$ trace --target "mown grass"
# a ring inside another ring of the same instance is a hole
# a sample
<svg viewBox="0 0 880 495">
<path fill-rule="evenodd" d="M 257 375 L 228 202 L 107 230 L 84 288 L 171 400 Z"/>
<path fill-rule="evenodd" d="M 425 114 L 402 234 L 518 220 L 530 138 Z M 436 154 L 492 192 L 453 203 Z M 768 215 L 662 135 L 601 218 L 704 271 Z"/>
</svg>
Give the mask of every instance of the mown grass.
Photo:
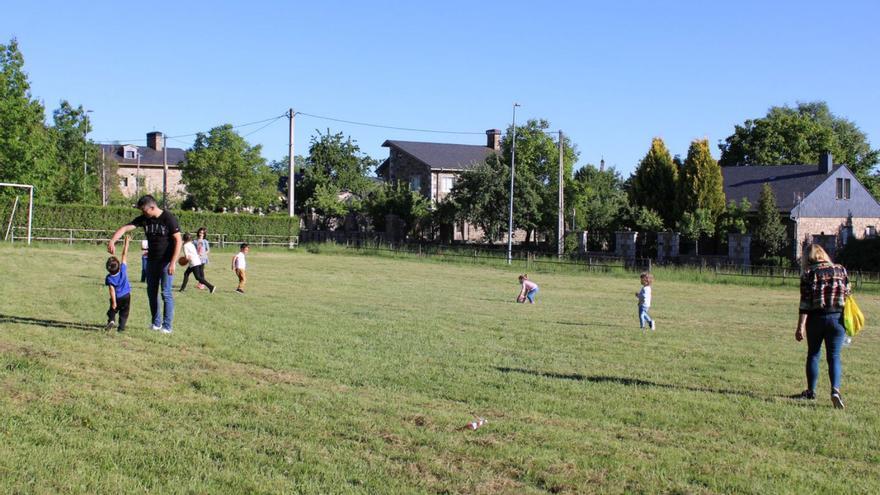
<svg viewBox="0 0 880 495">
<path fill-rule="evenodd" d="M 107 309 L 100 248 L 0 247 L 7 266 L 0 289 L 0 492 L 16 493 L 880 493 L 880 402 L 876 362 L 880 339 L 870 326 L 843 355 L 846 411 L 831 408 L 824 362 L 818 401 L 804 404 L 787 398 L 803 389 L 804 344 L 793 341 L 797 290 L 657 280 L 653 313 L 659 330 L 646 334 L 638 330 L 635 309 L 636 278 L 585 273 L 542 273 L 534 277 L 541 287 L 536 306 L 513 303 L 518 288 L 513 272 L 500 268 L 376 257 L 253 250 L 249 258 L 249 292 L 235 295 L 228 253 L 215 252 L 206 276 L 221 288 L 216 295 L 192 290 L 179 295 L 174 334 L 169 337 L 145 330 L 148 314 L 143 286 L 135 281 L 130 331 L 120 336 L 97 330 Z M 864 294 L 859 300 L 872 325 L 880 299 Z M 490 422 L 476 432 L 459 429 L 477 415 Z"/>
</svg>

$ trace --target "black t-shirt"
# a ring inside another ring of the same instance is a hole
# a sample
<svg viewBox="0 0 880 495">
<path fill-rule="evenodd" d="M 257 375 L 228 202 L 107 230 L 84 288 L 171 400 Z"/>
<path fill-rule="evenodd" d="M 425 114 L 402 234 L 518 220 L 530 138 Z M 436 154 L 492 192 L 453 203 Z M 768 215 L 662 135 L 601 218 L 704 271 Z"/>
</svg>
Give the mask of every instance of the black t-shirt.
<svg viewBox="0 0 880 495">
<path fill-rule="evenodd" d="M 159 217 L 149 217 L 145 215 L 141 215 L 130 222 L 130 224 L 139 227 L 143 227 L 148 241 L 148 260 L 153 261 L 157 261 L 168 262 L 172 260 L 175 246 L 173 235 L 180 232 L 178 220 L 173 214 L 164 209 L 162 213 Z"/>
</svg>

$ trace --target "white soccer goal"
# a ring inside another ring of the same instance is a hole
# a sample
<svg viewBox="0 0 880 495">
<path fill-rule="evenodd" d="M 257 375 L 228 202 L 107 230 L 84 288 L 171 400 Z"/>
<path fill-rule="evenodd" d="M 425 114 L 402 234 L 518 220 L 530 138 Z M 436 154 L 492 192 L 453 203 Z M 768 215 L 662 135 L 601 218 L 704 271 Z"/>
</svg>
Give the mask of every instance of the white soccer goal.
<svg viewBox="0 0 880 495">
<path fill-rule="evenodd" d="M 0 182 L 0 187 L 7 187 L 28 189 L 29 193 L 28 212 L 27 235 L 27 242 L 30 246 L 32 239 L 32 228 L 33 206 L 33 195 L 34 185 L 27 185 L 11 183 L 4 183 Z M 6 230 L 6 236 L 4 240 L 8 237 L 10 232 L 13 228 L 13 222 L 18 201 L 17 196 L 9 220 L 9 224 Z M 14 239 L 14 232 L 12 232 L 13 237 Z"/>
</svg>

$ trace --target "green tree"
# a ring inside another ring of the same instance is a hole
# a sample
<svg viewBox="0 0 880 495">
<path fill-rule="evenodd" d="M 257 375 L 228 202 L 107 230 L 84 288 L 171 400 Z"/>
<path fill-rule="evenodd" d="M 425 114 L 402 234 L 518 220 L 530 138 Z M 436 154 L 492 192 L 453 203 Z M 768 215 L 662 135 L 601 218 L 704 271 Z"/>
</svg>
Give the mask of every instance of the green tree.
<svg viewBox="0 0 880 495">
<path fill-rule="evenodd" d="M 527 242 L 531 242 L 535 232 L 543 232 L 553 238 L 558 225 L 559 146 L 558 134 L 549 132 L 550 122 L 544 119 L 530 119 L 523 125 L 516 127 L 516 138 L 515 187 L 525 189 L 519 198 L 515 191 L 514 219 L 515 228 L 527 231 Z M 570 201 L 572 192 L 570 186 L 574 166 L 578 158 L 578 152 L 568 137 L 563 137 L 563 186 L 566 205 Z M 501 143 L 501 162 L 509 167 L 512 158 L 513 128 L 509 127 Z"/>
<path fill-rule="evenodd" d="M 559 142 L 546 130 L 550 127 L 547 120 L 532 120 L 516 128 L 516 153 L 514 199 L 514 229 L 527 231 L 526 242 L 533 242 L 536 232 L 542 232 L 553 237 L 557 227 L 559 170 Z M 458 206 L 458 219 L 477 225 L 483 230 L 486 240 L 499 240 L 506 236 L 508 230 L 510 169 L 513 149 L 513 128 L 509 127 L 501 143 L 501 152 L 489 156 L 486 162 L 460 175 L 448 199 Z M 577 151 L 566 136 L 563 142 L 563 186 L 566 204 L 570 204 L 572 197 L 571 179 L 573 166 L 577 159 Z"/>
<path fill-rule="evenodd" d="M 320 217 L 323 229 L 329 228 L 331 221 L 335 219 L 339 219 L 345 216 L 348 211 L 348 207 L 345 202 L 341 201 L 339 197 L 339 191 L 330 184 L 318 184 L 311 197 L 305 200 L 303 204 L 305 210 L 310 212 L 313 208 Z"/>
<path fill-rule="evenodd" d="M 748 214 L 751 208 L 751 204 L 747 198 L 743 198 L 739 204 L 731 200 L 728 204 L 723 213 L 719 218 L 718 225 L 718 234 L 735 233 L 743 234 L 747 232 L 749 227 L 748 222 Z"/>
<path fill-rule="evenodd" d="M 16 40 L 12 39 L 7 45 L 0 44 L 0 181 L 36 185 L 35 195 L 40 198 L 51 198 L 54 193 L 55 163 L 55 150 L 49 130 L 45 124 L 44 115 L 45 110 L 42 104 L 31 96 L 30 85 L 27 75 L 23 70 L 24 60 Z"/>
<path fill-rule="evenodd" d="M 696 254 L 699 254 L 699 239 L 704 235 L 711 235 L 715 230 L 715 219 L 714 215 L 710 210 L 703 208 L 697 208 L 694 212 L 686 211 L 677 223 L 677 230 L 687 239 L 695 241 Z"/>
<path fill-rule="evenodd" d="M 430 217 L 430 201 L 419 193 L 410 190 L 409 184 L 399 183 L 395 184 L 386 184 L 371 191 L 364 203 L 365 210 L 371 218 L 375 230 L 384 232 L 386 228 L 386 215 L 396 215 L 403 223 L 406 234 L 413 233 L 426 220 Z"/>
<path fill-rule="evenodd" d="M 621 227 L 629 207 L 628 198 L 624 188 L 624 183 L 619 173 L 612 167 L 605 170 L 600 170 L 590 163 L 576 171 L 572 183 L 573 196 L 570 206 L 574 208 L 575 214 L 575 227 L 579 230 L 587 230 L 593 233 L 609 233 Z"/>
<path fill-rule="evenodd" d="M 725 197 L 723 189 L 723 180 L 721 170 L 718 164 L 710 154 L 708 140 L 702 139 L 692 141 L 678 180 L 678 192 L 677 196 L 678 210 L 682 215 L 687 212 L 693 213 L 699 209 L 705 210 L 711 215 L 713 224 L 725 207 Z"/>
<path fill-rule="evenodd" d="M 371 167 L 375 166 L 376 161 L 361 152 L 356 142 L 349 137 L 345 137 L 341 132 L 333 134 L 328 129 L 325 135 L 319 132 L 316 136 L 312 136 L 308 155 L 305 165 L 302 183 L 297 190 L 297 196 L 301 201 L 306 202 L 313 196 L 319 186 L 324 186 L 324 190 L 335 189 L 337 193 L 343 191 L 348 191 L 360 197 L 365 196 L 372 186 L 371 181 L 367 178 L 367 174 Z"/>
<path fill-rule="evenodd" d="M 718 145 L 722 153 L 719 162 L 722 166 L 816 164 L 822 151 L 832 153 L 837 163 L 846 163 L 859 179 L 864 184 L 877 196 L 880 191 L 880 182 L 873 172 L 880 161 L 880 149 L 872 149 L 866 135 L 852 121 L 834 115 L 825 102 L 798 103 L 794 108 L 787 106 L 771 107 L 764 117 L 746 120 L 743 124 L 735 126 L 734 133 Z"/>
<path fill-rule="evenodd" d="M 629 190 L 630 202 L 635 205 L 648 208 L 660 215 L 665 226 L 672 227 L 676 218 L 676 183 L 678 176 L 678 171 L 669 152 L 661 138 L 653 138 L 650 150 L 640 162 L 629 181 Z"/>
<path fill-rule="evenodd" d="M 67 101 L 63 100 L 58 108 L 53 113 L 54 126 L 51 130 L 56 148 L 57 166 L 55 185 L 55 200 L 64 203 L 100 203 L 100 171 L 101 161 L 97 146 L 87 140 L 87 135 L 91 130 L 90 119 L 81 105 L 75 108 Z"/>
<path fill-rule="evenodd" d="M 509 214 L 509 186 L 510 176 L 509 165 L 504 163 L 498 156 L 492 155 L 483 163 L 460 174 L 445 201 L 455 205 L 456 219 L 478 226 L 483 232 L 485 241 L 496 241 L 501 239 L 507 234 Z M 525 174 L 517 173 L 518 186 L 514 190 L 514 220 L 515 228 L 524 224 L 535 226 L 534 220 L 538 215 L 536 207 L 540 200 L 534 190 L 534 185 Z"/>
<path fill-rule="evenodd" d="M 663 231 L 665 227 L 665 223 L 662 217 L 657 212 L 650 208 L 644 207 L 635 207 L 632 216 L 635 230 L 642 232 L 656 232 Z"/>
<path fill-rule="evenodd" d="M 774 192 L 769 184 L 765 183 L 762 189 L 757 206 L 758 214 L 754 236 L 756 243 L 761 250 L 764 257 L 770 257 L 779 256 L 786 244 L 786 231 L 785 227 L 782 223 Z"/>
<path fill-rule="evenodd" d="M 250 146 L 244 138 L 234 131 L 232 125 L 227 124 L 211 129 L 207 134 L 202 133 L 197 134 L 194 145 L 186 154 L 186 162 L 181 164 L 183 182 L 187 188 L 189 202 L 192 206 L 213 210 L 247 207 L 267 207 L 278 202 L 277 181 L 261 155 L 261 145 Z"/>
</svg>

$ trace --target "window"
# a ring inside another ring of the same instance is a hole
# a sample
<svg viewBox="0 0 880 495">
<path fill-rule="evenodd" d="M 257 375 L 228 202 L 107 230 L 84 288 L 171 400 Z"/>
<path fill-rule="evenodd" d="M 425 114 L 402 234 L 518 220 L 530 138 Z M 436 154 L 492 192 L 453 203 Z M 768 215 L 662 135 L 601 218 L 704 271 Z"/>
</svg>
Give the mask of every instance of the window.
<svg viewBox="0 0 880 495">
<path fill-rule="evenodd" d="M 413 176 L 410 180 L 410 189 L 411 191 L 420 192 L 421 190 L 421 177 L 419 176 Z"/>
<path fill-rule="evenodd" d="M 836 198 L 839 199 L 847 200 L 851 199 L 851 179 L 845 178 L 838 178 L 836 181 Z"/>
<path fill-rule="evenodd" d="M 865 237 L 871 238 L 876 237 L 877 233 L 876 230 L 876 226 L 867 226 L 866 229 L 865 233 Z"/>
<path fill-rule="evenodd" d="M 452 189 L 454 185 L 455 181 L 454 177 L 445 176 L 440 178 L 440 193 L 449 193 Z"/>
<path fill-rule="evenodd" d="M 124 158 L 129 159 L 134 159 L 136 158 L 135 151 L 131 150 L 127 150 L 126 149 Z"/>
<path fill-rule="evenodd" d="M 127 188 L 128 186 L 128 178 L 126 177 L 122 177 L 120 180 L 120 187 L 123 188 Z"/>
</svg>

